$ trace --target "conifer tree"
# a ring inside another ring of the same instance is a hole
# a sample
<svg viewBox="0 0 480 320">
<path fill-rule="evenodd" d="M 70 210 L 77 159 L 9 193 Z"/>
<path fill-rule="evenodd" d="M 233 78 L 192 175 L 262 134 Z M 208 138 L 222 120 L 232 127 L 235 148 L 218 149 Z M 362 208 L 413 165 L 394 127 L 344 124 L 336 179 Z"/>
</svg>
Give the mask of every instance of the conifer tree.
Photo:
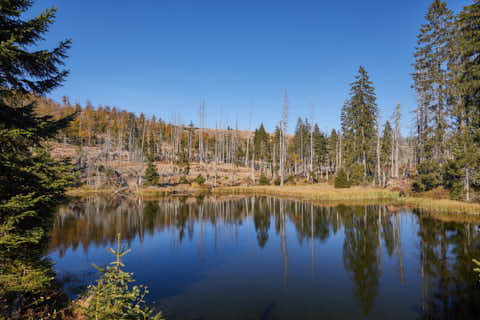
<svg viewBox="0 0 480 320">
<path fill-rule="evenodd" d="M 333 169 L 336 173 L 336 171 L 341 165 L 339 160 L 339 156 L 338 152 L 339 148 L 339 139 L 337 133 L 338 132 L 334 129 L 333 128 L 328 139 L 328 156 L 327 171 L 327 175 L 332 169 L 332 164 L 334 167 Z"/>
<path fill-rule="evenodd" d="M 350 96 L 342 108 L 341 118 L 342 130 L 345 138 L 344 153 L 345 162 L 347 168 L 357 162 L 363 165 L 364 176 L 373 174 L 375 166 L 375 149 L 373 148 L 375 144 L 376 134 L 375 126 L 378 110 L 374 88 L 368 74 L 362 66 L 360 66 L 358 73 L 355 77 L 355 81 L 351 85 Z"/>
<path fill-rule="evenodd" d="M 455 160 L 459 162 L 459 166 L 464 169 L 463 178 L 466 201 L 470 200 L 470 186 L 479 180 L 479 168 L 480 120 L 480 32 L 479 26 L 480 24 L 480 2 L 477 0 L 472 4 L 467 6 L 459 13 L 455 22 L 455 33 L 454 50 L 452 56 L 452 62 L 450 66 L 453 92 L 452 92 L 454 104 L 452 109 L 453 127 L 455 134 L 455 149 L 454 150 Z"/>
<path fill-rule="evenodd" d="M 55 121 L 49 116 L 36 116 L 34 103 L 25 104 L 32 94 L 41 95 L 49 92 L 60 85 L 69 72 L 61 68 L 70 44 L 69 40 L 63 41 L 53 50 L 32 50 L 40 42 L 55 18 L 55 9 L 48 9 L 36 17 L 25 19 L 25 13 L 32 5 L 32 1 L 24 0 L 2 1 L 0 8 L 0 20 L 1 24 L 0 41 L 0 199 L 0 305 L 9 307 L 0 309 L 0 318 L 23 318 L 26 313 L 35 313 L 34 309 L 48 310 L 47 302 L 38 298 L 49 289 L 53 275 L 48 261 L 41 257 L 46 243 L 46 237 L 56 205 L 62 198 L 65 188 L 71 182 L 70 167 L 67 163 L 53 160 L 42 144 L 45 140 L 54 136 L 68 125 L 74 115 Z M 46 313 L 35 317 L 37 318 L 48 317 Z"/>
<path fill-rule="evenodd" d="M 452 29 L 453 15 L 444 1 L 434 0 L 430 6 L 425 17 L 426 23 L 422 25 L 418 37 L 415 55 L 415 73 L 413 74 L 414 86 L 417 92 L 418 99 L 417 122 L 417 132 L 420 148 L 418 152 L 420 160 L 427 159 L 444 160 L 447 123 L 447 101 L 448 95 L 446 62 L 448 61 L 452 35 Z"/>
<path fill-rule="evenodd" d="M 392 143 L 393 131 L 389 121 L 387 120 L 384 126 L 382 134 L 381 143 L 381 152 L 380 159 L 381 157 L 381 162 L 383 165 L 382 169 L 385 174 L 391 172 L 392 157 L 392 153 L 393 145 Z"/>
<path fill-rule="evenodd" d="M 325 167 L 329 157 L 329 153 L 327 143 L 327 139 L 323 133 L 320 130 L 317 124 L 315 124 L 312 137 L 313 143 L 313 148 L 314 160 L 313 158 L 314 168 L 312 169 L 320 170 Z"/>
<path fill-rule="evenodd" d="M 99 319 L 106 320 L 129 319 L 159 320 L 164 319 L 161 312 L 157 313 L 146 305 L 145 297 L 149 293 L 148 288 L 142 285 L 133 285 L 134 280 L 132 273 L 125 272 L 122 268 L 124 265 L 121 258 L 131 250 L 121 245 L 120 234 L 117 234 L 117 247 L 115 251 L 112 247 L 106 250 L 115 256 L 115 260 L 104 268 L 94 265 L 94 267 L 100 272 L 100 277 L 95 284 L 90 285 L 84 295 L 84 299 L 91 301 L 87 305 L 81 307 L 83 312 L 82 316 L 89 320 L 95 320 Z"/>
<path fill-rule="evenodd" d="M 337 175 L 336 175 L 334 183 L 335 188 L 350 188 L 350 184 L 345 171 L 343 168 L 340 168 Z"/>
<path fill-rule="evenodd" d="M 150 155 L 147 158 L 147 167 L 146 167 L 143 179 L 144 179 L 144 185 L 149 186 L 153 186 L 158 185 L 159 175 L 157 169 L 157 168 L 153 162 L 153 157 L 154 156 Z"/>
</svg>

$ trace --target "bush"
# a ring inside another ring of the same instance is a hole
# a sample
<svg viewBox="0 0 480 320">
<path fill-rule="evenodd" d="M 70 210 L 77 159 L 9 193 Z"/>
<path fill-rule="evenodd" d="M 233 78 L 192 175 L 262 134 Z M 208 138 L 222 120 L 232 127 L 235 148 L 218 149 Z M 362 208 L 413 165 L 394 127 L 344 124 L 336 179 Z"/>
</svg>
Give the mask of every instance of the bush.
<svg viewBox="0 0 480 320">
<path fill-rule="evenodd" d="M 269 179 L 262 173 L 259 180 L 259 185 L 269 185 L 270 183 Z"/>
<path fill-rule="evenodd" d="M 350 181 L 349 179 L 350 185 L 356 186 L 359 185 L 363 182 L 364 178 L 364 168 L 362 164 L 358 163 L 354 163 L 350 168 Z"/>
<path fill-rule="evenodd" d="M 279 186 L 281 184 L 281 180 L 280 177 L 277 176 L 274 180 L 274 185 Z"/>
<path fill-rule="evenodd" d="M 350 184 L 347 178 L 347 176 L 343 168 L 340 168 L 337 175 L 336 175 L 334 183 L 335 188 L 350 188 Z"/>
<path fill-rule="evenodd" d="M 153 163 L 153 159 L 152 157 L 148 157 L 147 164 L 147 168 L 145 169 L 144 176 L 144 185 L 149 186 L 154 186 L 158 184 L 159 176 L 156 166 Z"/>
<path fill-rule="evenodd" d="M 443 184 L 445 188 L 450 191 L 450 199 L 457 200 L 462 199 L 463 195 L 464 187 L 464 171 L 459 161 L 451 160 L 443 167 Z"/>
<path fill-rule="evenodd" d="M 293 175 L 289 175 L 291 176 L 288 176 L 285 182 L 286 183 L 294 185 L 296 185 L 295 176 Z"/>
<path fill-rule="evenodd" d="M 437 162 L 429 160 L 423 162 L 419 164 L 417 169 L 418 173 L 414 180 L 413 185 L 412 183 L 412 188 L 414 192 L 422 192 L 431 190 L 441 185 L 442 180 L 441 179 L 441 173 L 440 166 Z"/>
<path fill-rule="evenodd" d="M 189 182 L 187 178 L 185 177 L 187 176 L 181 176 L 179 182 L 181 184 L 189 184 Z"/>
<path fill-rule="evenodd" d="M 196 177 L 195 182 L 198 183 L 199 185 L 203 185 L 205 182 L 205 178 L 200 174 Z"/>
</svg>

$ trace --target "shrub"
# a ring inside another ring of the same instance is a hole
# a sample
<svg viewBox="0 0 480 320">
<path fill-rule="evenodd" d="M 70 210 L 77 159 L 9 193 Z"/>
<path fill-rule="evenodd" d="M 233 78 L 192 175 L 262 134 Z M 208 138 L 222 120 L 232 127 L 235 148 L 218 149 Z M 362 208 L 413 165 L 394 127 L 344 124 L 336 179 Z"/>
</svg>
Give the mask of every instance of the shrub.
<svg viewBox="0 0 480 320">
<path fill-rule="evenodd" d="M 441 185 L 441 174 L 440 165 L 434 161 L 428 160 L 419 164 L 417 169 L 418 173 L 413 182 L 412 187 L 414 192 L 422 192 L 431 190 Z"/>
<path fill-rule="evenodd" d="M 159 176 L 156 166 L 153 163 L 153 159 L 152 157 L 148 157 L 147 162 L 147 169 L 146 167 L 143 179 L 144 177 L 144 185 L 149 186 L 153 186 L 158 184 Z"/>
<path fill-rule="evenodd" d="M 277 176 L 274 180 L 274 184 L 278 186 L 279 185 L 281 184 L 281 181 L 280 177 Z"/>
<path fill-rule="evenodd" d="M 259 180 L 259 185 L 269 185 L 270 183 L 269 179 L 262 173 Z"/>
<path fill-rule="evenodd" d="M 335 188 L 350 188 L 350 184 L 347 178 L 347 176 L 343 168 L 340 168 L 337 175 L 336 175 L 334 183 Z"/>
<path fill-rule="evenodd" d="M 285 182 L 286 183 L 294 185 L 296 185 L 295 176 L 293 175 L 289 175 L 291 176 L 288 176 Z"/>
<path fill-rule="evenodd" d="M 203 185 L 205 182 L 205 178 L 200 174 L 196 177 L 195 182 L 198 183 L 199 185 Z"/>
<path fill-rule="evenodd" d="M 187 178 L 185 177 L 187 176 L 181 176 L 179 182 L 181 184 L 189 184 L 189 182 Z"/>
<path fill-rule="evenodd" d="M 443 184 L 445 188 L 450 191 L 450 198 L 454 200 L 458 200 L 463 197 L 464 185 L 463 178 L 464 180 L 464 172 L 459 162 L 460 161 L 451 160 L 443 167 Z"/>
<path fill-rule="evenodd" d="M 364 178 L 364 168 L 362 164 L 358 163 L 354 163 L 350 168 L 350 176 L 349 174 L 350 180 L 349 179 L 350 185 L 354 185 L 355 186 L 359 185 L 363 182 Z"/>
</svg>

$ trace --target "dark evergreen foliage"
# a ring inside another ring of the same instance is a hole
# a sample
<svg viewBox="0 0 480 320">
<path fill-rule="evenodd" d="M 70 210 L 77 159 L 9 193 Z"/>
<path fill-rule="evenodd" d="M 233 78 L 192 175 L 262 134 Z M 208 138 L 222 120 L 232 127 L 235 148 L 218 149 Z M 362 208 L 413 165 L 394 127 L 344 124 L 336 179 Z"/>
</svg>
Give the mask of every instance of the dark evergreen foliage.
<svg viewBox="0 0 480 320">
<path fill-rule="evenodd" d="M 259 180 L 259 185 L 268 185 L 270 184 L 270 180 L 266 177 L 264 173 L 262 173 Z"/>
<path fill-rule="evenodd" d="M 441 168 L 438 162 L 429 160 L 428 162 L 427 160 L 420 163 L 417 168 L 417 174 L 412 185 L 413 191 L 418 192 L 422 192 L 431 190 L 441 185 L 442 183 Z"/>
<path fill-rule="evenodd" d="M 159 176 L 157 168 L 153 162 L 153 157 L 149 156 L 147 160 L 147 167 L 146 167 L 143 179 L 144 179 L 144 185 L 149 186 L 154 186 L 158 185 Z"/>
<path fill-rule="evenodd" d="M 55 207 L 62 199 L 66 187 L 71 181 L 73 177 L 70 173 L 72 169 L 68 161 L 56 161 L 49 154 L 43 143 L 68 125 L 75 115 L 55 121 L 49 116 L 41 117 L 36 115 L 34 111 L 35 104 L 25 102 L 30 100 L 30 94 L 45 94 L 59 86 L 67 75 L 69 71 L 60 69 L 70 44 L 70 40 L 62 41 L 56 48 L 49 50 L 29 51 L 41 41 L 55 17 L 55 9 L 48 9 L 38 16 L 25 20 L 25 13 L 32 5 L 32 1 L 24 0 L 2 1 L 0 5 L 0 180 L 0 306 L 0 318 L 24 318 L 31 317 L 39 319 L 52 317 L 52 308 L 58 301 L 41 299 L 42 295 L 53 294 L 52 280 L 54 276 L 49 261 L 42 256 Z"/>
<path fill-rule="evenodd" d="M 353 164 L 352 164 L 349 170 L 349 181 L 350 185 L 355 186 L 357 186 L 361 184 L 364 180 L 363 166 L 359 163 L 355 163 Z"/>
<path fill-rule="evenodd" d="M 341 117 L 341 121 L 345 144 L 344 143 L 345 165 L 348 169 L 353 163 L 358 162 L 363 164 L 364 175 L 373 175 L 375 166 L 375 151 L 373 147 L 376 136 L 375 124 L 377 118 L 378 108 L 376 102 L 376 97 L 374 88 L 368 74 L 361 65 L 355 78 L 355 82 L 351 83 L 350 96 L 342 108 Z"/>
<path fill-rule="evenodd" d="M 196 177 L 195 181 L 197 184 L 202 185 L 205 183 L 205 178 L 200 174 Z"/>
<path fill-rule="evenodd" d="M 450 198 L 454 200 L 461 200 L 463 196 L 464 186 L 463 180 L 464 178 L 464 172 L 459 161 L 451 160 L 446 163 L 443 169 L 443 185 L 446 189 L 450 191 Z"/>
<path fill-rule="evenodd" d="M 335 188 L 350 188 L 350 183 L 348 180 L 345 170 L 342 168 L 340 168 L 335 178 L 334 184 Z"/>
</svg>

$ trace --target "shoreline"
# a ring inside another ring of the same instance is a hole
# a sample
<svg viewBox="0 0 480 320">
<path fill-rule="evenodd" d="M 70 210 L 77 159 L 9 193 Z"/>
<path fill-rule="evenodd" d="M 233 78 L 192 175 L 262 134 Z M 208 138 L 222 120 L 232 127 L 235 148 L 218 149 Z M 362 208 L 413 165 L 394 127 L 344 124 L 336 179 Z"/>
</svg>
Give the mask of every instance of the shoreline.
<svg viewBox="0 0 480 320">
<path fill-rule="evenodd" d="M 84 187 L 71 189 L 66 192 L 68 197 L 107 196 L 125 195 L 130 197 L 154 200 L 156 198 L 176 196 L 187 196 L 194 197 L 204 195 L 227 196 L 246 196 L 253 195 L 274 197 L 313 202 L 317 204 L 334 205 L 372 204 L 379 203 L 400 207 L 414 208 L 430 212 L 454 215 L 461 214 L 476 216 L 480 215 L 480 204 L 444 199 L 436 199 L 421 197 L 401 196 L 399 192 L 370 187 L 353 187 L 345 189 L 335 189 L 332 185 L 322 184 L 315 185 L 287 185 L 282 187 L 269 185 L 265 186 L 223 186 L 214 188 L 209 186 L 186 185 L 140 188 L 136 191 L 128 189 L 123 190 L 107 189 L 92 189 Z"/>
</svg>

